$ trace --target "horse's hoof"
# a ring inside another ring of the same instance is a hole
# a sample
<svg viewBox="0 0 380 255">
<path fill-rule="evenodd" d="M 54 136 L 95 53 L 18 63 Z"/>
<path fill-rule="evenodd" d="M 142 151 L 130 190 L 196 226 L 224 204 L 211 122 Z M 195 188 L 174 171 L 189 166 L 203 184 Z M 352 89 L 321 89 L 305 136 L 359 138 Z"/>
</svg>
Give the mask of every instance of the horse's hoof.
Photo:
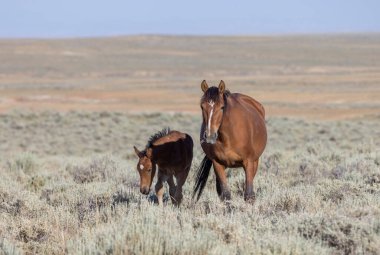
<svg viewBox="0 0 380 255">
<path fill-rule="evenodd" d="M 227 201 L 231 200 L 231 195 L 230 191 L 225 191 L 220 195 L 220 199 L 223 201 Z"/>
<path fill-rule="evenodd" d="M 253 204 L 255 202 L 256 198 L 257 197 L 253 194 L 254 195 L 250 194 L 252 195 L 246 195 L 244 196 L 244 200 L 248 203 Z"/>
</svg>

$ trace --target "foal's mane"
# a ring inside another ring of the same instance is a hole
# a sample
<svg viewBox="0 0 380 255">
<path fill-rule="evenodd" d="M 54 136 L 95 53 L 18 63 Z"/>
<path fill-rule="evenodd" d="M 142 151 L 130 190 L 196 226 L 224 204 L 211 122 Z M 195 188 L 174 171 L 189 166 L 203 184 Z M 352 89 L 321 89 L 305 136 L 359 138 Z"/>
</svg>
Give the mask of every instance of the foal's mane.
<svg viewBox="0 0 380 255">
<path fill-rule="evenodd" d="M 152 135 L 151 136 L 148 141 L 146 147 L 146 148 L 150 148 L 152 147 L 154 142 L 163 137 L 169 134 L 171 131 L 169 127 L 167 127 L 163 129 Z"/>
<path fill-rule="evenodd" d="M 201 99 L 202 102 L 208 101 L 219 102 L 220 99 L 219 94 L 219 89 L 216 87 L 209 87 L 204 94 Z M 225 90 L 223 94 L 223 97 L 226 102 L 226 98 L 230 96 L 231 94 L 232 93 L 228 90 Z"/>
</svg>

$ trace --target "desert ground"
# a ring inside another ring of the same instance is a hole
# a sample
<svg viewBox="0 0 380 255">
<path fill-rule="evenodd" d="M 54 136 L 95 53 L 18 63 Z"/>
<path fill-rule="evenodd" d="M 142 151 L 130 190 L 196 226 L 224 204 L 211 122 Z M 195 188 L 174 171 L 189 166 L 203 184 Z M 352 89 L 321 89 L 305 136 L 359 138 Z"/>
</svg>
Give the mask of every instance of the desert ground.
<svg viewBox="0 0 380 255">
<path fill-rule="evenodd" d="M 232 92 L 243 92 L 256 98 L 264 104 L 270 116 L 298 116 L 305 118 L 342 119 L 377 113 L 380 106 L 380 35 L 364 35 L 326 36 L 300 36 L 244 37 L 175 37 L 145 36 L 62 40 L 0 40 L 0 99 L 2 112 L 12 109 L 51 110 L 66 111 L 73 110 L 139 112 L 164 111 L 198 113 L 200 92 L 199 87 L 201 80 L 206 79 L 211 84 L 217 84 L 221 78 Z"/>
<path fill-rule="evenodd" d="M 0 254 L 380 254 L 380 35 L 376 34 L 344 35 L 260 36 L 239 37 L 141 36 L 75 39 L 0 39 Z M 220 201 L 216 193 L 213 172 L 199 202 L 195 203 L 191 198 L 197 167 L 203 157 L 198 138 L 201 121 L 199 101 L 201 95 L 200 82 L 204 79 L 215 86 L 222 78 L 230 91 L 248 94 L 263 103 L 267 113 L 268 145 L 262 157 L 254 184 L 257 199 L 252 204 L 243 201 L 244 173 L 242 169 L 227 169 L 233 200 L 227 204 Z M 154 192 L 145 197 L 139 193 L 139 179 L 133 145 L 143 149 L 149 136 L 167 126 L 190 134 L 195 141 L 193 166 L 184 190 L 184 199 L 180 208 L 173 207 L 165 192 L 166 206 L 156 206 Z"/>
</svg>

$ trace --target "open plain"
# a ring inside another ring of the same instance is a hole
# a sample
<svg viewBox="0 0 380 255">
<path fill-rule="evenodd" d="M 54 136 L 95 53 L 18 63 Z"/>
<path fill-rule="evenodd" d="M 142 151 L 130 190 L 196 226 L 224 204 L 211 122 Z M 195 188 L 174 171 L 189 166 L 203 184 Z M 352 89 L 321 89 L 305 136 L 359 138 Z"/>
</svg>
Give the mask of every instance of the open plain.
<svg viewBox="0 0 380 255">
<path fill-rule="evenodd" d="M 140 36 L 105 38 L 34 40 L 30 39 L 0 40 L 0 254 L 248 254 L 380 254 L 380 35 L 374 34 L 345 35 L 233 37 L 202 37 Z M 199 203 L 190 200 L 196 169 L 203 156 L 198 140 L 201 121 L 199 101 L 201 95 L 200 82 L 204 79 L 215 86 L 222 78 L 230 91 L 248 94 L 263 103 L 267 112 L 268 144 L 262 157 L 254 185 L 257 200 L 252 205 L 243 201 L 244 172 L 240 169 L 228 169 L 232 200 L 228 206 L 218 200 L 213 172 Z M 172 207 L 170 200 L 162 209 L 156 205 L 153 193 L 147 197 L 139 194 L 139 182 L 133 145 L 143 148 L 150 135 L 166 126 L 189 133 L 195 140 L 193 168 L 184 189 L 184 199 L 181 208 Z"/>
</svg>

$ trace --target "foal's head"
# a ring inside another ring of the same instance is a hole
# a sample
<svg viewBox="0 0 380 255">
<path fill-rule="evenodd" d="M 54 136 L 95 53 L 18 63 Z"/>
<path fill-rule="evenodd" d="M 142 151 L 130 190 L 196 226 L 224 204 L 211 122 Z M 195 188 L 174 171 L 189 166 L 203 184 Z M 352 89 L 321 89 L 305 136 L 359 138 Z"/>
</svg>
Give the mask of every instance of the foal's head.
<svg viewBox="0 0 380 255">
<path fill-rule="evenodd" d="M 140 178 L 140 192 L 145 195 L 149 194 L 150 189 L 153 179 L 155 175 L 156 167 L 154 163 L 152 161 L 152 148 L 148 148 L 143 151 L 139 151 L 134 145 L 134 149 L 136 154 L 139 158 L 139 160 L 137 166 L 137 171 L 139 172 Z"/>
<path fill-rule="evenodd" d="M 224 109 L 226 105 L 226 97 L 230 94 L 225 88 L 225 83 L 221 80 L 218 87 L 208 87 L 208 86 L 205 80 L 201 84 L 201 88 L 204 93 L 203 97 L 201 99 L 200 105 L 202 110 L 203 120 L 206 126 L 205 132 L 203 135 L 206 140 L 206 142 L 211 144 L 215 144 L 218 137 L 218 131 L 220 126 L 222 122 L 223 114 Z"/>
</svg>

